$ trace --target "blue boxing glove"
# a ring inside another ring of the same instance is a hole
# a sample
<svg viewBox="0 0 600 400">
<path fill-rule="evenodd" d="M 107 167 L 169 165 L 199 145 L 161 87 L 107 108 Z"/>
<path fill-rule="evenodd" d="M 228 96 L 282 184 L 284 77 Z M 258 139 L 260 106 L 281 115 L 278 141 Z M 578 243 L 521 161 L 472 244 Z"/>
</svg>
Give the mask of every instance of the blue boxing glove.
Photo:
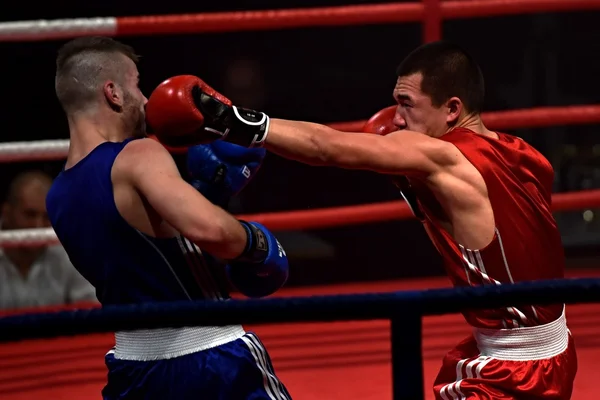
<svg viewBox="0 0 600 400">
<path fill-rule="evenodd" d="M 236 195 L 250 182 L 261 166 L 267 151 L 263 148 L 254 148 L 250 149 L 220 140 L 206 144 L 193 146 L 188 149 L 187 156 L 187 167 L 190 177 L 190 183 L 211 202 L 216 205 L 226 208 L 231 198 Z"/>
<path fill-rule="evenodd" d="M 289 275 L 289 269 L 287 256 L 283 248 L 272 233 L 260 223 L 239 221 L 246 230 L 248 237 L 246 248 L 241 256 L 234 260 L 230 261 L 226 268 L 227 275 L 231 283 L 245 296 L 255 298 L 268 296 L 274 293 L 285 284 Z"/>
</svg>

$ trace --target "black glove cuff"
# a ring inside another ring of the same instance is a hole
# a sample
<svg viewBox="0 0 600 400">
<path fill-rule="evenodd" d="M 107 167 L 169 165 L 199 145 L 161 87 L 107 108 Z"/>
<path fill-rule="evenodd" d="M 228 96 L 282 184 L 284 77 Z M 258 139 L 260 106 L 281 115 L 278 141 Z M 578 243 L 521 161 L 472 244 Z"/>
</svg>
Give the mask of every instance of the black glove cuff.
<svg viewBox="0 0 600 400">
<path fill-rule="evenodd" d="M 214 97 L 207 94 L 198 86 L 194 86 L 192 89 L 192 96 L 196 106 L 203 116 L 205 121 L 204 130 L 212 133 L 216 135 L 215 137 L 224 138 L 228 135 L 228 128 L 225 126 L 224 121 L 231 109 L 231 107 Z"/>
<path fill-rule="evenodd" d="M 266 114 L 252 110 L 237 107 L 226 104 L 214 97 L 204 93 L 200 87 L 196 86 L 192 88 L 192 94 L 196 106 L 205 118 L 205 123 L 204 130 L 212 133 L 226 141 L 248 148 L 257 147 L 262 147 L 268 133 L 270 119 Z"/>
<path fill-rule="evenodd" d="M 264 113 L 238 107 L 232 106 L 226 125 L 229 131 L 225 139 L 227 141 L 241 146 L 250 148 L 255 147 L 262 147 L 267 137 L 270 122 L 270 118 Z"/>
<path fill-rule="evenodd" d="M 264 232 L 253 224 L 247 222 L 239 219 L 239 221 L 246 231 L 247 235 L 247 242 L 246 247 L 241 255 L 233 261 L 235 262 L 258 263 L 264 262 L 269 252 L 269 248 L 267 238 Z"/>
</svg>

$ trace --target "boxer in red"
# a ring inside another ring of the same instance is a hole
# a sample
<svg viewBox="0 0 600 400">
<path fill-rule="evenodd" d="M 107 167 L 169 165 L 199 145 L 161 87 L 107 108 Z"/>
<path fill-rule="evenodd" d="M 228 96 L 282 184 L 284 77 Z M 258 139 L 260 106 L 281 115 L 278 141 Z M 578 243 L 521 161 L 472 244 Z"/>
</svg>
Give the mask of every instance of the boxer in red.
<svg viewBox="0 0 600 400">
<path fill-rule="evenodd" d="M 319 124 L 268 118 L 266 114 L 233 106 L 230 101 L 196 77 L 182 76 L 166 81 L 155 90 L 148 102 L 148 121 L 158 131 L 172 132 L 174 126 L 188 126 L 180 135 L 202 142 L 217 138 L 250 147 L 263 147 L 284 157 L 312 165 L 374 171 L 392 176 L 444 260 L 446 270 L 454 286 L 499 285 L 531 280 L 564 278 L 564 256 L 560 235 L 550 209 L 553 177 L 553 167 L 539 152 L 519 138 L 487 129 L 480 117 L 484 100 L 484 81 L 479 66 L 465 51 L 452 44 L 436 42 L 415 49 L 399 66 L 393 95 L 398 105 L 381 111 L 369 121 L 364 130 L 375 134 L 340 132 Z M 564 304 L 545 305 L 517 304 L 511 307 L 463 312 L 474 332 L 446 355 L 433 389 L 437 399 L 570 399 L 577 368 L 575 347 L 566 323 Z M 165 104 L 178 112 L 161 113 Z"/>
</svg>

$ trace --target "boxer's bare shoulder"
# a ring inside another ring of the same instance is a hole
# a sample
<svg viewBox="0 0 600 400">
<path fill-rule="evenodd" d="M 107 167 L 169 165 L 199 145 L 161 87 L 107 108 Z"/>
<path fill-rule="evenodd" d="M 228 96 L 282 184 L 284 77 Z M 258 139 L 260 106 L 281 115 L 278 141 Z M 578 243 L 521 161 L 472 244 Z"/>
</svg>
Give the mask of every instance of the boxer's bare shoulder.
<svg viewBox="0 0 600 400">
<path fill-rule="evenodd" d="M 140 165 L 151 164 L 158 164 L 157 167 L 165 163 L 169 164 L 173 161 L 172 157 L 166 148 L 161 144 L 155 140 L 150 138 L 142 138 L 133 140 L 126 144 L 115 160 L 115 165 L 122 169 L 129 170 L 136 170 Z"/>
</svg>

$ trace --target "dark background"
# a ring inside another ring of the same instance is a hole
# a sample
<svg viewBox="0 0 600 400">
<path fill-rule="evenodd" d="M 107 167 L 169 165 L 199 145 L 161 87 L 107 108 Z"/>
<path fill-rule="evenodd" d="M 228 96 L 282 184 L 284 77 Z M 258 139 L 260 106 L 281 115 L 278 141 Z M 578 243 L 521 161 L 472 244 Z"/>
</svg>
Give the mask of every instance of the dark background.
<svg viewBox="0 0 600 400">
<path fill-rule="evenodd" d="M 272 116 L 321 122 L 365 119 L 392 102 L 396 66 L 408 52 L 422 43 L 422 24 L 395 24 L 212 34 L 133 37 L 119 38 L 143 56 L 140 64 L 141 88 L 147 96 L 157 84 L 171 75 L 197 74 L 240 105 L 259 108 Z M 479 61 L 487 81 L 487 111 L 541 106 L 598 103 L 600 60 L 600 12 L 545 14 L 449 21 L 443 24 L 443 37 L 467 48 Z M 293 267 L 290 285 L 443 274 L 439 259 L 417 221 L 393 221 L 384 223 L 302 232 L 281 232 L 281 241 L 288 251 Z M 249 213 L 327 207 L 400 199 L 389 179 L 376 174 L 306 166 L 269 154 L 258 176 L 232 206 L 232 212 Z M 53 92 L 55 53 L 64 40 L 37 42 L 0 43 L 3 101 L 0 116 L 3 141 L 11 141 L 68 138 L 66 121 Z M 600 187 L 600 153 L 598 125 L 510 131 L 531 142 L 550 159 L 556 170 L 555 191 L 560 192 Z M 11 4 L 14 10 L 2 9 L 1 21 L 107 16 L 151 15 L 256 9 L 282 8 L 282 1 L 169 2 L 111 1 L 98 2 L 60 1 L 37 8 L 25 2 Z M 557 215 L 565 243 L 569 266 L 595 267 L 599 228 L 592 209 L 585 221 L 582 210 Z M 3 196 L 8 182 L 20 170 L 41 167 L 56 176 L 63 162 L 1 164 L 0 186 Z M 287 0 L 285 8 L 367 3 L 360 1 Z"/>
</svg>

